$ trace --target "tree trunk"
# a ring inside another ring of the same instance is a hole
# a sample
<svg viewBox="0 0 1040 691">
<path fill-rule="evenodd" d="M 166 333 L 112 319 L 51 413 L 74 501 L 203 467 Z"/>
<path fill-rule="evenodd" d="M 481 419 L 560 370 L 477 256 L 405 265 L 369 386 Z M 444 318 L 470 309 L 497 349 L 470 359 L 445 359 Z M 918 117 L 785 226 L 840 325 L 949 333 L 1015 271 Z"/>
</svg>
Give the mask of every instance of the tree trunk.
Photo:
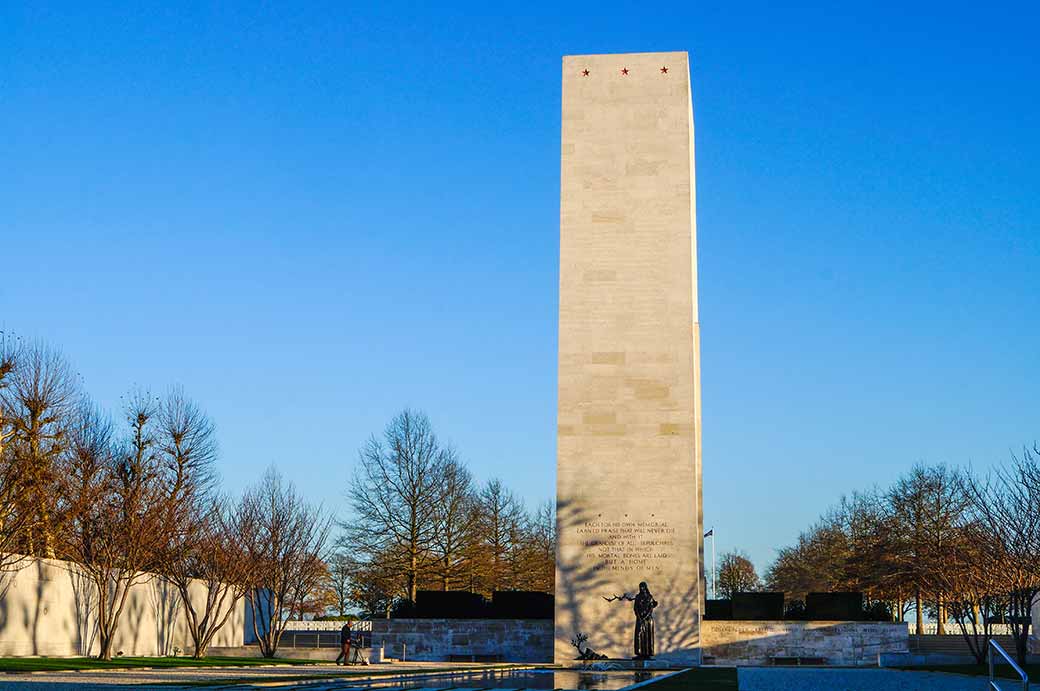
<svg viewBox="0 0 1040 691">
<path fill-rule="evenodd" d="M 113 636 L 111 631 L 107 631 L 107 627 L 99 626 L 98 636 L 99 640 L 99 653 L 98 658 L 101 660 L 110 661 L 112 657 Z"/>
<path fill-rule="evenodd" d="M 417 555 L 413 549 L 410 556 L 410 568 L 408 576 L 409 599 L 414 605 L 417 595 Z"/>
<path fill-rule="evenodd" d="M 917 635 L 920 636 L 923 628 L 923 606 L 920 588 L 918 588 L 915 593 L 916 622 L 917 628 Z"/>
<path fill-rule="evenodd" d="M 937 594 L 936 597 L 936 604 L 937 612 L 936 610 L 937 635 L 945 635 L 945 626 L 944 628 L 945 620 L 942 599 L 941 595 Z"/>
</svg>

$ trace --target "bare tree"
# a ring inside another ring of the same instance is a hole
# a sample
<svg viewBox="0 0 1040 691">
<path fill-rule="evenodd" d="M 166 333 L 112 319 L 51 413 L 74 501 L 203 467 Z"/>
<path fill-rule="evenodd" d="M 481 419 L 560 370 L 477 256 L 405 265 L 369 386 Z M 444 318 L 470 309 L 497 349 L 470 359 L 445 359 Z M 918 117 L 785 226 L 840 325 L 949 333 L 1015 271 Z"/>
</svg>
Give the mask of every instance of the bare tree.
<svg viewBox="0 0 1040 691">
<path fill-rule="evenodd" d="M 180 596 L 186 616 L 188 631 L 194 645 L 193 657 L 203 658 L 215 635 L 226 623 L 234 611 L 237 603 L 245 596 L 249 583 L 249 564 L 241 544 L 241 528 L 236 523 L 238 514 L 232 511 L 224 499 L 216 498 L 190 520 L 185 531 L 177 533 L 168 544 L 162 570 L 164 578 L 173 584 Z"/>
<path fill-rule="evenodd" d="M 957 474 L 942 464 L 929 467 L 918 465 L 896 483 L 889 496 L 897 533 L 895 553 L 899 561 L 898 570 L 904 580 L 914 588 L 917 611 L 918 632 L 923 622 L 923 597 L 928 593 L 934 598 L 937 614 L 937 632 L 942 634 L 945 615 L 944 593 L 940 581 L 934 576 L 942 570 L 963 523 L 968 502 L 960 487 Z"/>
<path fill-rule="evenodd" d="M 337 597 L 333 586 L 329 563 L 321 562 L 318 566 L 320 573 L 313 586 L 305 596 L 300 611 L 301 619 L 310 616 L 314 618 L 327 616 L 329 611 L 337 607 Z"/>
<path fill-rule="evenodd" d="M 942 571 L 964 523 L 967 501 L 959 486 L 958 473 L 940 466 L 917 466 L 886 492 L 872 490 L 843 498 L 838 506 L 827 513 L 816 526 L 800 537 L 797 545 L 781 549 L 766 575 L 768 587 L 784 590 L 794 600 L 812 591 L 855 590 L 863 592 L 869 602 L 884 602 L 901 620 L 913 605 L 920 625 L 923 621 L 926 600 L 932 598 L 941 626 L 952 595 L 945 590 L 945 582 L 936 576 Z"/>
<path fill-rule="evenodd" d="M 933 574 L 942 591 L 948 594 L 948 608 L 977 663 L 982 664 L 986 661 L 991 637 L 993 619 L 1007 607 L 1007 599 L 1001 594 L 1004 588 L 1000 572 L 990 568 L 987 562 L 990 556 L 986 544 L 987 536 L 985 530 L 978 524 L 967 522 L 959 527 L 957 536 L 950 545 L 942 568 Z"/>
<path fill-rule="evenodd" d="M 808 592 L 832 591 L 840 588 L 846 579 L 845 567 L 848 562 L 848 540 L 834 518 L 826 517 L 800 535 L 795 545 L 779 549 L 776 558 L 765 574 L 768 589 L 784 592 L 791 600 L 804 600 Z"/>
<path fill-rule="evenodd" d="M 719 585 L 718 589 L 724 598 L 732 598 L 737 592 L 752 592 L 760 589 L 760 580 L 753 564 L 744 553 L 733 551 L 725 554 L 721 557 L 719 571 Z"/>
<path fill-rule="evenodd" d="M 522 502 L 496 478 L 486 483 L 479 495 L 476 550 L 480 553 L 478 575 L 486 591 L 516 589 L 516 572 L 511 566 L 526 515 Z"/>
<path fill-rule="evenodd" d="M 157 454 L 167 494 L 165 511 L 167 524 L 176 532 L 184 532 L 201 515 L 205 515 L 210 509 L 217 482 L 215 467 L 217 448 L 214 425 L 197 404 L 186 397 L 180 388 L 174 388 L 158 405 L 156 440 Z"/>
<path fill-rule="evenodd" d="M 344 551 L 338 551 L 331 556 L 328 564 L 329 580 L 329 587 L 334 596 L 336 610 L 340 616 L 345 616 L 351 602 L 351 595 L 355 570 L 355 562 Z"/>
<path fill-rule="evenodd" d="M 372 617 L 390 618 L 391 612 L 399 593 L 406 593 L 402 574 L 387 565 L 400 561 L 396 559 L 382 559 L 378 555 L 357 560 L 352 557 L 351 578 L 349 594 L 349 601 L 359 608 L 363 616 Z"/>
<path fill-rule="evenodd" d="M 442 590 L 446 591 L 462 579 L 467 557 L 466 547 L 472 542 L 477 521 L 477 514 L 474 508 L 475 499 L 472 480 L 469 472 L 453 452 L 449 451 L 445 455 L 443 465 L 440 470 L 441 482 L 441 496 L 434 513 L 435 529 L 432 539 L 432 552 L 436 562 L 434 569 L 439 577 Z"/>
<path fill-rule="evenodd" d="M 6 404 L 7 398 L 4 394 L 3 390 L 8 388 L 11 383 L 12 376 L 15 368 L 20 359 L 20 342 L 14 337 L 0 330 L 0 457 L 4 457 L 8 451 L 8 443 L 15 433 L 12 416 L 12 412 Z"/>
<path fill-rule="evenodd" d="M 156 400 L 142 391 L 128 398 L 125 410 L 130 429 L 127 441 L 113 445 L 110 424 L 98 413 L 87 408 L 82 412 L 72 434 L 72 448 L 65 474 L 64 496 L 68 509 L 68 520 L 63 533 L 62 556 L 75 563 L 72 567 L 84 575 L 95 591 L 101 659 L 111 659 L 113 643 L 130 590 L 149 576 L 148 571 L 157 568 L 167 540 L 164 518 L 165 495 L 155 449 L 154 424 L 157 408 Z"/>
<path fill-rule="evenodd" d="M 331 520 L 324 511 L 307 504 L 291 483 L 286 481 L 273 468 L 268 470 L 259 483 L 247 491 L 240 502 L 236 522 L 242 541 L 249 578 L 248 603 L 251 609 L 254 631 L 263 657 L 274 657 L 288 620 L 298 616 L 304 610 L 308 598 L 326 576 L 324 560 L 328 542 Z"/>
<path fill-rule="evenodd" d="M 161 573 L 177 590 L 185 609 L 189 633 L 193 640 L 195 657 L 203 657 L 215 634 L 227 621 L 246 589 L 242 548 L 225 499 L 216 496 L 217 477 L 215 466 L 218 453 L 214 425 L 197 404 L 186 397 L 181 388 L 175 388 L 158 404 L 156 419 L 156 446 L 161 480 L 165 493 L 163 510 L 168 542 L 160 566 Z M 193 592 L 203 590 L 201 600 L 193 598 Z"/>
<path fill-rule="evenodd" d="M 0 577 L 17 569 L 22 559 L 19 553 L 19 543 L 28 522 L 29 514 L 19 510 L 23 478 L 13 449 L 8 443 L 15 434 L 15 428 L 5 405 L 4 389 L 8 387 L 14 370 L 19 359 L 20 345 L 17 339 L 0 331 Z M 4 579 L 0 595 L 5 591 L 9 581 Z"/>
<path fill-rule="evenodd" d="M 1001 593 L 1006 593 L 1010 626 L 1016 649 L 1016 657 L 1021 665 L 1026 663 L 1032 605 L 1040 592 L 1040 515 L 1036 508 L 1040 503 L 1040 451 L 1027 449 L 1022 457 L 1013 456 L 1010 463 L 996 469 L 985 481 L 971 476 L 963 484 L 970 503 L 971 518 L 982 530 L 980 546 L 984 551 L 979 568 L 988 569 L 999 580 Z"/>
<path fill-rule="evenodd" d="M 533 529 L 531 522 L 531 517 L 528 513 L 524 504 L 518 499 L 521 510 L 518 516 L 507 525 L 509 549 L 506 554 L 505 565 L 508 576 L 506 589 L 515 590 L 533 590 L 535 559 L 532 541 Z"/>
<path fill-rule="evenodd" d="M 374 437 L 363 447 L 349 492 L 354 514 L 352 520 L 344 526 L 352 549 L 369 558 L 395 558 L 391 566 L 405 575 L 407 598 L 414 603 L 420 580 L 429 572 L 435 559 L 432 551 L 444 495 L 444 468 L 453 457 L 453 453 L 439 442 L 426 415 L 405 409 L 388 424 L 381 440 Z"/>
<path fill-rule="evenodd" d="M 898 556 L 898 537 L 897 524 L 887 495 L 873 490 L 865 492 L 858 492 L 842 500 L 839 506 L 831 515 L 832 524 L 844 534 L 844 562 L 840 576 L 835 584 L 842 589 L 863 592 L 867 604 L 882 602 L 890 604 L 889 610 L 902 609 L 903 605 L 899 601 L 906 598 L 905 580 L 901 574 Z"/>
<path fill-rule="evenodd" d="M 530 523 L 530 533 L 528 539 L 530 554 L 531 589 L 549 593 L 554 592 L 555 576 L 556 525 L 555 509 L 551 502 L 545 502 L 538 507 Z"/>
<path fill-rule="evenodd" d="M 58 464 L 68 445 L 68 425 L 80 397 L 76 376 L 65 359 L 59 352 L 40 343 L 18 348 L 16 359 L 8 362 L 3 386 L 0 390 L 0 409 L 7 429 L 5 451 L 13 454 L 13 461 L 21 478 L 16 507 L 24 522 L 23 543 L 20 550 L 32 557 L 55 557 L 55 529 L 54 504 L 57 496 Z"/>
</svg>

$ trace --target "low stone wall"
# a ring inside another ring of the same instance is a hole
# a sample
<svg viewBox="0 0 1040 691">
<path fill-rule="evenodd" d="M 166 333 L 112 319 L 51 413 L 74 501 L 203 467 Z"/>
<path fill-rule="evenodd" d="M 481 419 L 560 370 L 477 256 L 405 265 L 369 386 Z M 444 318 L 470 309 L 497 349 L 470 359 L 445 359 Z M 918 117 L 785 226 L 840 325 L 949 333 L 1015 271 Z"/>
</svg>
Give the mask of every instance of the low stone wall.
<svg viewBox="0 0 1040 691">
<path fill-rule="evenodd" d="M 552 620 L 485 619 L 382 619 L 372 621 L 371 643 L 373 647 L 383 646 L 385 657 L 399 658 L 404 645 L 407 660 L 424 661 L 443 661 L 455 656 L 499 656 L 502 660 L 512 662 L 551 663 L 553 659 L 554 625 Z"/>
<path fill-rule="evenodd" d="M 877 665 L 879 654 L 908 653 L 908 631 L 905 623 L 753 621 L 703 621 L 701 632 L 702 655 L 705 663 L 725 665 L 768 665 L 775 656 L 821 658 L 831 665 Z M 496 657 L 508 662 L 551 663 L 553 659 L 554 629 L 552 620 L 484 619 L 378 619 L 371 622 L 371 644 L 375 647 L 383 645 L 385 657 L 400 658 L 403 648 L 408 661 L 445 661 L 453 657 L 483 656 Z M 333 648 L 310 649 L 291 646 L 287 637 L 279 651 L 279 657 L 312 657 L 316 659 L 333 659 L 337 651 Z M 235 654 L 247 654 L 244 648 Z"/>
<path fill-rule="evenodd" d="M 908 652 L 908 629 L 905 623 L 848 622 L 742 621 L 703 621 L 701 633 L 701 644 L 705 662 L 722 665 L 768 665 L 776 657 L 823 658 L 829 665 L 877 665 L 879 654 Z"/>
<path fill-rule="evenodd" d="M 75 564 L 50 559 L 24 559 L 13 572 L 0 574 L 0 656 L 77 656 L 96 655 L 99 650 L 96 595 L 92 584 Z M 188 630 L 185 610 L 179 594 L 170 584 L 153 575 L 145 575 L 129 592 L 114 641 L 114 650 L 128 656 L 159 656 L 173 654 L 178 647 L 182 655 L 193 648 Z M 247 618 L 245 601 L 238 601 L 230 618 L 213 638 L 213 646 L 242 645 Z M 201 583 L 195 583 L 190 591 L 197 610 L 203 607 L 205 591 Z"/>
<path fill-rule="evenodd" d="M 314 648 L 294 648 L 286 646 L 280 646 L 274 657 L 280 659 L 291 659 L 314 660 L 331 662 L 335 660 L 339 653 L 339 649 L 330 647 Z M 242 646 L 211 647 L 207 653 L 212 656 L 237 657 L 250 657 L 261 658 L 259 646 L 253 645 L 244 645 Z M 369 651 L 363 649 L 363 653 L 367 658 Z"/>
</svg>

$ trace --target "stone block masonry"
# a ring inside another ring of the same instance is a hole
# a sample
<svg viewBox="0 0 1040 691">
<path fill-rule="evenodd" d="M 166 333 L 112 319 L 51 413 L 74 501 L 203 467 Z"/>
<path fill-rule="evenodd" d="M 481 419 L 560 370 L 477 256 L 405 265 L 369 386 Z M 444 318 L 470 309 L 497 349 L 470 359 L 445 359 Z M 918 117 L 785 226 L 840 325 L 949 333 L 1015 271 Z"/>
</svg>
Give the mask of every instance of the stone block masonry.
<svg viewBox="0 0 1040 691">
<path fill-rule="evenodd" d="M 703 587 L 702 570 L 700 363 L 697 306 L 694 142 L 688 57 L 685 52 L 564 56 L 562 76 L 559 347 L 558 366 L 557 551 L 555 661 L 573 665 L 574 651 L 569 642 L 578 633 L 588 634 L 587 646 L 616 660 L 633 657 L 633 602 L 610 596 L 634 595 L 643 580 L 660 605 L 654 612 L 656 659 L 673 664 L 697 664 Z"/>
<path fill-rule="evenodd" d="M 822 658 L 828 665 L 856 666 L 876 665 L 881 654 L 906 653 L 909 648 L 909 636 L 906 623 L 755 621 L 702 621 L 701 634 L 704 661 L 720 665 L 768 665 L 776 657 Z"/>
<path fill-rule="evenodd" d="M 481 656 L 496 657 L 507 662 L 530 663 L 552 663 L 553 653 L 553 621 L 547 620 L 491 619 L 380 619 L 372 621 L 371 639 L 373 647 L 383 645 L 386 657 L 399 657 L 403 646 L 407 649 L 407 659 L 415 661 L 445 661 L 455 657 Z"/>
<path fill-rule="evenodd" d="M 768 665 L 774 657 L 822 658 L 829 665 L 857 666 L 876 665 L 880 654 L 906 653 L 908 649 L 908 632 L 906 624 L 860 622 L 713 621 L 701 622 L 703 661 L 723 665 Z M 483 656 L 496 657 L 506 662 L 543 663 L 554 661 L 554 626 L 551 620 L 391 619 L 372 620 L 372 643 L 376 646 L 383 644 L 386 656 L 399 657 L 403 644 L 407 650 L 407 659 L 417 661 L 446 661 L 454 657 Z M 564 663 L 571 662 L 576 654 L 572 646 Z"/>
</svg>

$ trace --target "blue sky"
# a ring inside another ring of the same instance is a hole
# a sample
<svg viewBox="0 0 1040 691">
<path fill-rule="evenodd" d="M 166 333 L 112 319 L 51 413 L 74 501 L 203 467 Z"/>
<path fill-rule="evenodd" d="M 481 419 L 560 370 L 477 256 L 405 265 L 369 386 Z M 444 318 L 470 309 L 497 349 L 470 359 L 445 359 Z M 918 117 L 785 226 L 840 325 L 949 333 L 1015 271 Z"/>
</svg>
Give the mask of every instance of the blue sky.
<svg viewBox="0 0 1040 691">
<path fill-rule="evenodd" d="M 466 4 L 233 3 L 35 4 L 0 4 L 0 327 L 62 346 L 95 396 L 111 409 L 129 387 L 182 385 L 218 422 L 225 484 L 238 491 L 273 461 L 310 496 L 345 514 L 343 493 L 360 444 L 403 405 L 425 409 L 482 480 L 496 474 L 534 505 L 554 494 L 560 57 L 571 53 L 688 50 L 691 58 L 697 137 L 699 256 L 703 364 L 705 521 L 717 528 L 720 550 L 741 547 L 761 566 L 843 492 L 890 481 L 917 461 L 989 464 L 1040 435 L 1040 61 L 1035 3 L 828 6 L 718 3 Z"/>
</svg>

